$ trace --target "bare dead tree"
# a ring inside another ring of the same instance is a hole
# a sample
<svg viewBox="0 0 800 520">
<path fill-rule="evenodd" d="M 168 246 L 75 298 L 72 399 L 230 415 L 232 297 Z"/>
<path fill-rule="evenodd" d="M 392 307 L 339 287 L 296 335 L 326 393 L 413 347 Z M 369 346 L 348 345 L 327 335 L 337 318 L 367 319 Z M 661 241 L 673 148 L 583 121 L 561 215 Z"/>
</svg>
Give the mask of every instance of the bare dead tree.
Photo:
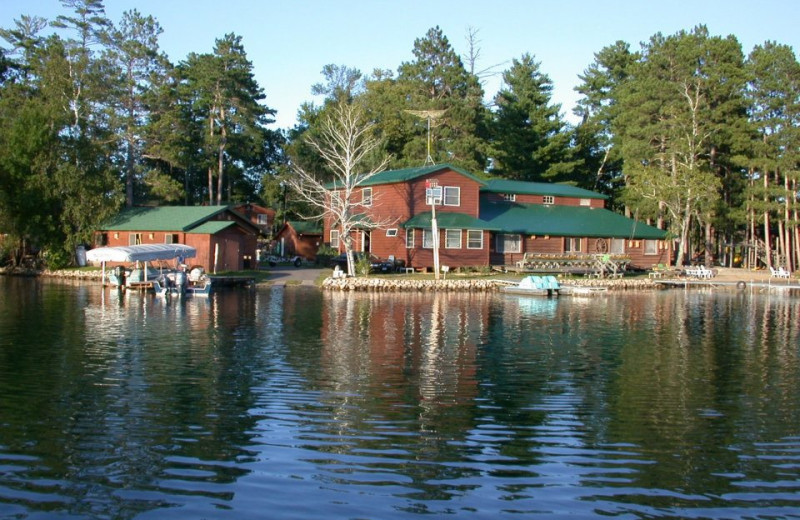
<svg viewBox="0 0 800 520">
<path fill-rule="evenodd" d="M 377 219 L 371 210 L 379 206 L 378 199 L 364 200 L 361 190 L 362 185 L 385 169 L 389 161 L 387 156 L 375 167 L 366 171 L 362 170 L 367 159 L 380 145 L 373 132 L 374 123 L 366 121 L 362 107 L 357 103 L 341 102 L 334 106 L 331 114 L 323 121 L 319 137 L 307 140 L 310 146 L 325 162 L 333 173 L 333 181 L 325 182 L 297 164 L 292 167 L 294 175 L 287 180 L 289 187 L 314 210 L 316 214 L 301 217 L 308 219 L 324 219 L 330 223 L 330 228 L 340 230 L 340 236 L 348 261 L 348 274 L 354 276 L 353 248 L 354 242 L 353 232 L 359 229 L 374 229 L 388 227 L 394 221 L 383 219 Z"/>
</svg>

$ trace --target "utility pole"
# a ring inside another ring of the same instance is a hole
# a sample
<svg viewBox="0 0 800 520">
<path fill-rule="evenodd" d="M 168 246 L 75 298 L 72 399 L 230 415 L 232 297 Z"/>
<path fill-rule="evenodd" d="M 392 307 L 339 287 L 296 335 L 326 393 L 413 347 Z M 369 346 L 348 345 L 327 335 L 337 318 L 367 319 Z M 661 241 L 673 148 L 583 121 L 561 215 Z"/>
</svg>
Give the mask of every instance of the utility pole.
<svg viewBox="0 0 800 520">
<path fill-rule="evenodd" d="M 442 201 L 442 187 L 438 186 L 438 180 L 431 179 L 426 182 L 426 201 L 431 207 L 431 229 L 433 241 L 433 252 L 434 272 L 435 280 L 440 280 L 439 241 L 439 232 L 436 217 L 436 205 Z M 433 165 L 434 163 L 431 152 L 431 132 L 432 122 L 442 117 L 447 110 L 406 110 L 408 113 L 427 120 L 427 155 L 424 166 Z"/>
</svg>

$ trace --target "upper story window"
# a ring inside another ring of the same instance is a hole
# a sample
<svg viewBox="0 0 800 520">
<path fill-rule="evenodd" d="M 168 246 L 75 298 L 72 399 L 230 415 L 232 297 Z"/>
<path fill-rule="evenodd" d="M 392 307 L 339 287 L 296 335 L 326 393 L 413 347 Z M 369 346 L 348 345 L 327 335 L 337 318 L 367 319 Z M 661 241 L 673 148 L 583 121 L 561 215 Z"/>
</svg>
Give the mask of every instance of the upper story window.
<svg viewBox="0 0 800 520">
<path fill-rule="evenodd" d="M 337 230 L 331 230 L 330 233 L 330 246 L 335 249 L 339 249 L 339 233 L 341 233 Z"/>
<path fill-rule="evenodd" d="M 555 196 L 546 195 L 544 196 L 543 197 L 543 204 L 548 205 L 553 205 L 555 202 Z"/>
<path fill-rule="evenodd" d="M 268 224 L 268 215 L 266 214 L 257 214 L 257 224 L 263 226 L 267 226 Z"/>
<path fill-rule="evenodd" d="M 506 201 L 512 202 L 516 201 L 516 194 L 512 194 L 506 193 L 507 194 L 503 194 L 503 199 Z"/>
<path fill-rule="evenodd" d="M 591 206 L 591 202 L 590 199 L 589 199 L 584 198 L 580 199 L 580 206 Z"/>
<path fill-rule="evenodd" d="M 362 205 L 367 206 L 371 206 L 372 204 L 372 188 L 363 188 L 362 191 Z"/>
<path fill-rule="evenodd" d="M 179 235 L 177 234 L 172 234 L 168 233 L 166 234 L 165 235 L 165 243 L 168 244 L 175 244 L 179 243 Z"/>
<path fill-rule="evenodd" d="M 138 245 L 142 244 L 142 240 L 141 233 L 130 233 L 129 236 L 129 245 Z"/>
<path fill-rule="evenodd" d="M 443 187 L 443 201 L 444 205 L 449 206 L 460 206 L 460 187 L 448 186 Z"/>
</svg>

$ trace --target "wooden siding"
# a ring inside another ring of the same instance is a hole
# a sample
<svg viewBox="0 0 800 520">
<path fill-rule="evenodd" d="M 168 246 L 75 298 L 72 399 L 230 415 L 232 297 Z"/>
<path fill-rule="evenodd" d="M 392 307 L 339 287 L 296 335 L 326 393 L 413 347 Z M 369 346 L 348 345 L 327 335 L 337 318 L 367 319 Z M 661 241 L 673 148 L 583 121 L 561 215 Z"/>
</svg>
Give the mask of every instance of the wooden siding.
<svg viewBox="0 0 800 520">
<path fill-rule="evenodd" d="M 561 255 L 565 253 L 565 237 L 545 237 L 539 236 L 535 238 L 531 236 L 524 237 L 521 253 L 505 254 L 500 254 L 495 251 L 494 236 L 493 237 L 491 260 L 492 265 L 514 265 L 518 261 L 522 260 L 525 253 Z M 648 241 L 656 243 L 656 254 L 645 254 L 647 240 L 625 240 L 624 251 L 621 253 L 631 257 L 630 267 L 636 269 L 649 269 L 658 264 L 669 264 L 671 260 L 670 241 Z M 602 239 L 594 238 L 581 238 L 581 253 L 592 254 L 600 254 L 608 252 L 608 248 L 598 247 L 598 242 Z M 608 247 L 611 243 L 611 239 L 603 239 Z"/>
<path fill-rule="evenodd" d="M 300 234 L 290 225 L 286 225 L 279 233 L 275 239 L 279 244 L 283 241 L 285 255 L 290 256 L 298 255 L 309 260 L 315 260 L 317 256 L 317 252 L 322 242 L 322 237 L 317 234 Z"/>
<path fill-rule="evenodd" d="M 441 187 L 460 187 L 460 204 L 456 206 L 437 205 L 437 213 L 450 212 L 462 213 L 478 218 L 481 184 L 452 170 L 444 170 L 433 175 L 423 176 L 406 183 L 396 183 L 372 186 L 372 205 L 366 208 L 365 214 L 374 222 L 387 222 L 383 228 L 366 230 L 369 234 L 368 251 L 381 258 L 393 257 L 405 261 L 406 265 L 432 265 L 432 250 L 422 250 L 421 245 L 421 232 L 416 230 L 417 236 L 416 247 L 412 250 L 406 249 L 404 223 L 417 214 L 429 212 L 431 208 L 426 203 L 425 193 L 426 181 L 436 179 Z M 466 249 L 466 234 L 463 235 L 461 255 L 454 250 L 448 251 L 447 258 L 449 264 L 441 263 L 445 265 L 460 266 L 486 265 L 488 261 L 487 239 L 484 238 L 484 251 Z M 323 224 L 323 243 L 330 243 L 331 218 L 326 218 Z M 362 250 L 362 232 L 354 233 L 354 250 L 358 251 Z M 352 198 L 360 202 L 362 198 L 361 189 L 355 189 Z M 445 259 L 444 234 L 442 229 L 442 246 L 440 250 L 440 258 Z M 393 237 L 386 236 L 386 229 L 397 229 L 397 235 Z M 418 263 L 429 257 L 428 264 Z M 340 242 L 340 251 L 344 249 Z"/>
<path fill-rule="evenodd" d="M 560 197 L 556 196 L 552 205 L 567 206 L 580 206 L 596 208 L 605 208 L 605 202 L 603 199 L 593 198 Z M 526 204 L 544 204 L 544 198 L 542 195 L 522 194 L 516 194 L 514 202 Z M 502 202 L 506 201 L 503 193 L 488 193 L 483 195 L 489 202 Z M 588 202 L 588 205 L 581 202 L 583 201 Z"/>
<path fill-rule="evenodd" d="M 214 266 L 214 251 L 218 243 L 220 252 L 217 265 L 217 271 L 238 271 L 244 269 L 248 259 L 252 267 L 255 267 L 254 263 L 257 239 L 254 234 L 246 232 L 238 226 L 233 226 L 214 235 L 204 234 L 195 234 L 180 232 L 118 231 L 103 232 L 107 237 L 107 245 L 113 247 L 130 245 L 130 238 L 132 234 L 139 233 L 141 237 L 140 244 L 164 244 L 166 235 L 177 235 L 178 240 L 173 242 L 193 246 L 197 251 L 197 257 L 186 259 L 187 266 L 202 266 L 207 272 L 213 272 Z"/>
</svg>

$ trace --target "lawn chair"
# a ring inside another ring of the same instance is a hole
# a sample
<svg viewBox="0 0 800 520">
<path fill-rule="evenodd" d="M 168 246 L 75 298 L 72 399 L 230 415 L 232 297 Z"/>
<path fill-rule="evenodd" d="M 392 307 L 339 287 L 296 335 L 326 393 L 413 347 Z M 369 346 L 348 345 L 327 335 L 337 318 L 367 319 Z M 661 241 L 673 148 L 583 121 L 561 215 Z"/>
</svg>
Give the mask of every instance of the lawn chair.
<svg viewBox="0 0 800 520">
<path fill-rule="evenodd" d="M 771 271 L 770 277 L 783 278 L 788 279 L 790 275 L 791 274 L 782 267 L 780 267 L 777 269 L 770 267 L 770 273 Z"/>
</svg>

